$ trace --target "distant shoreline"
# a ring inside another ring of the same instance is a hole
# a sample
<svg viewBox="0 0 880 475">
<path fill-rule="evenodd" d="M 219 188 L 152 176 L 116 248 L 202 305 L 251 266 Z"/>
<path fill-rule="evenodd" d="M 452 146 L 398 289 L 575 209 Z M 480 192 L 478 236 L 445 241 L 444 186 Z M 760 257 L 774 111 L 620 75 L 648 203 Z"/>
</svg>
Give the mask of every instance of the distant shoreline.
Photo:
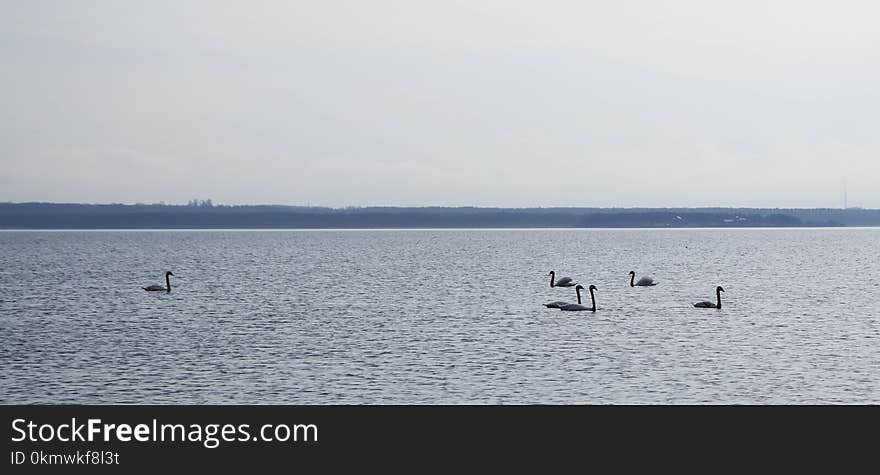
<svg viewBox="0 0 880 475">
<path fill-rule="evenodd" d="M 217 230 L 262 229 L 266 230 L 381 229 L 662 229 L 743 228 L 866 227 L 880 226 L 880 209 L 785 209 L 735 208 L 490 208 L 464 207 L 393 207 L 333 208 L 263 205 L 229 206 L 206 203 L 186 205 L 155 205 L 20 203 L 0 203 L 0 230 Z"/>
<path fill-rule="evenodd" d="M 795 226 L 749 227 L 742 226 L 736 227 L 677 227 L 673 228 L 647 227 L 618 227 L 574 228 L 554 227 L 548 228 L 528 227 L 457 227 L 435 228 L 426 227 L 368 228 L 0 228 L 0 232 L 44 232 L 48 233 L 55 232 L 286 232 L 290 231 L 301 232 L 330 232 L 341 231 L 350 232 L 393 231 L 541 231 L 660 231 L 733 230 L 826 230 L 845 229 L 849 230 L 870 229 L 880 229 L 879 226 Z"/>
</svg>

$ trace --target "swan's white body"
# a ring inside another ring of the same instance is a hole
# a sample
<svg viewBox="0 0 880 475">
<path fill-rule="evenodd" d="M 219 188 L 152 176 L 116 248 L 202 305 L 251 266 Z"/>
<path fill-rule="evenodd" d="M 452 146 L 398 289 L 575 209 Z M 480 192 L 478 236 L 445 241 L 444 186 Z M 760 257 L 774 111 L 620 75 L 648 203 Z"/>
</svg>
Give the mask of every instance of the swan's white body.
<svg viewBox="0 0 880 475">
<path fill-rule="evenodd" d="M 631 281 L 630 283 L 631 287 L 638 286 L 652 286 L 657 285 L 658 282 L 653 279 L 653 277 L 647 276 L 643 276 L 637 281 L 635 281 L 635 275 L 634 271 L 630 271 L 629 275 L 631 276 Z"/>
<path fill-rule="evenodd" d="M 548 308 L 560 308 L 560 309 L 564 306 L 574 305 L 564 301 L 555 301 L 550 303 L 542 304 Z M 580 291 L 583 287 L 578 284 L 575 288 L 577 295 L 578 305 L 581 301 Z"/>
<path fill-rule="evenodd" d="M 580 291 L 583 287 L 579 285 L 576 288 L 578 299 L 578 304 L 568 304 L 560 306 L 560 310 L 567 311 L 589 311 L 596 312 L 596 303 L 594 294 L 594 290 L 597 288 L 592 284 L 589 288 L 592 303 L 592 307 L 588 307 L 581 304 Z"/>
<path fill-rule="evenodd" d="M 568 304 L 560 307 L 561 310 L 566 311 L 595 311 L 595 307 L 589 307 L 579 304 Z"/>
<path fill-rule="evenodd" d="M 145 287 L 141 287 L 146 291 L 162 291 L 171 292 L 170 276 L 174 275 L 171 271 L 167 271 L 165 275 L 166 281 L 166 286 L 164 287 L 160 285 L 152 285 Z"/>
<path fill-rule="evenodd" d="M 550 281 L 550 287 L 572 287 L 578 285 L 576 281 L 575 283 L 572 278 L 568 277 L 563 277 L 555 281 L 555 271 L 551 271 L 549 274 L 551 278 Z"/>
<path fill-rule="evenodd" d="M 715 308 L 720 309 L 722 305 L 721 296 L 721 292 L 724 292 L 724 290 L 721 286 L 717 286 L 716 291 L 717 303 L 709 301 L 702 301 L 694 303 L 693 306 L 699 308 Z"/>
</svg>

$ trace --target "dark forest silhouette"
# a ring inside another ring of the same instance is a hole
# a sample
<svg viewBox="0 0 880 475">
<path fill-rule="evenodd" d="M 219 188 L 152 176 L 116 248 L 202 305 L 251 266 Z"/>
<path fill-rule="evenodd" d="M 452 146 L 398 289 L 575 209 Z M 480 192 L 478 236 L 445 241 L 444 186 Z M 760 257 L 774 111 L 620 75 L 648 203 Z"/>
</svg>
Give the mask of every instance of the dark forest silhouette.
<svg viewBox="0 0 880 475">
<path fill-rule="evenodd" d="M 188 205 L 59 204 L 51 203 L 0 203 L 0 229 L 51 229 L 222 228 L 387 228 L 454 227 L 557 227 L 561 228 L 624 227 L 676 228 L 680 227 L 766 227 L 833 226 L 880 226 L 880 210 L 858 209 L 768 209 L 734 208 L 489 208 L 467 207 L 360 207 L 338 208 L 261 205 L 230 206 L 212 204 L 209 200 L 192 202 Z"/>
</svg>

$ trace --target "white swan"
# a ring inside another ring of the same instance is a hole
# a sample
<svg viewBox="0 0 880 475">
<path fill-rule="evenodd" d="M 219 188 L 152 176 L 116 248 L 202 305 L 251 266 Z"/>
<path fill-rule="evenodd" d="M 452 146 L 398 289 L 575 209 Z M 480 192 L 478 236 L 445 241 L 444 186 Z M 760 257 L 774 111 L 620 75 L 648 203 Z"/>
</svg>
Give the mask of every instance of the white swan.
<svg viewBox="0 0 880 475">
<path fill-rule="evenodd" d="M 653 286 L 658 284 L 652 277 L 644 276 L 639 279 L 638 282 L 635 282 L 635 272 L 630 270 L 629 274 L 631 278 L 630 285 L 631 287 L 638 286 Z"/>
<path fill-rule="evenodd" d="M 551 276 L 550 283 L 550 288 L 557 287 L 569 287 L 576 286 L 578 282 L 574 282 L 570 277 L 563 277 L 555 281 L 555 271 L 550 271 L 549 275 Z"/>
<path fill-rule="evenodd" d="M 173 275 L 172 271 L 167 271 L 165 275 L 166 283 L 166 287 L 159 285 L 151 285 L 147 287 L 142 287 L 146 291 L 163 291 L 170 292 L 171 290 L 170 280 L 169 276 Z"/>
<path fill-rule="evenodd" d="M 581 302 L 580 295 L 580 290 L 584 288 L 579 285 L 575 287 L 576 289 L 578 297 L 578 304 L 569 304 L 558 307 L 564 311 L 589 311 L 596 312 L 596 303 L 594 293 L 597 289 L 595 285 L 590 285 L 589 289 L 592 303 L 592 307 L 587 307 L 579 303 Z"/>
<path fill-rule="evenodd" d="M 709 301 L 701 301 L 693 304 L 694 307 L 703 308 L 713 308 L 722 309 L 721 292 L 724 292 L 724 290 L 721 286 L 717 286 L 716 288 L 717 304 Z"/>
<path fill-rule="evenodd" d="M 552 302 L 543 304 L 546 308 L 560 308 L 565 305 L 570 305 L 570 303 L 563 301 L 556 301 Z M 582 286 L 578 285 L 575 289 L 577 293 L 578 303 L 579 304 L 581 303 L 579 290 L 583 288 Z"/>
</svg>

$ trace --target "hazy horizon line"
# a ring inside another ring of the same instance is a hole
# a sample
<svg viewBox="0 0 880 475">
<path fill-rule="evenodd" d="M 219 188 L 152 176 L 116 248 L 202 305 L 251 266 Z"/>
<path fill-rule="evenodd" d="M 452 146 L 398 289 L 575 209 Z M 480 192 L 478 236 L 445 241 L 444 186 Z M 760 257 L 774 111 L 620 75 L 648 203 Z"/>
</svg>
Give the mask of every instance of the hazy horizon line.
<svg viewBox="0 0 880 475">
<path fill-rule="evenodd" d="M 187 203 L 167 203 L 163 201 L 150 203 L 140 202 L 67 202 L 39 201 L 0 201 L 4 205 L 23 205 L 34 204 L 57 205 L 106 206 L 157 206 L 180 207 L 285 207 L 298 208 L 317 208 L 337 210 L 371 208 L 449 208 L 500 209 L 623 209 L 764 209 L 789 210 L 876 210 L 880 208 L 869 208 L 857 206 L 839 207 L 755 206 L 723 205 L 679 206 L 592 206 L 588 205 L 578 206 L 496 206 L 474 205 L 442 205 L 438 204 L 418 205 L 375 204 L 334 206 L 324 205 L 306 204 L 262 203 L 214 203 L 211 199 L 205 200 L 192 200 Z"/>
</svg>

